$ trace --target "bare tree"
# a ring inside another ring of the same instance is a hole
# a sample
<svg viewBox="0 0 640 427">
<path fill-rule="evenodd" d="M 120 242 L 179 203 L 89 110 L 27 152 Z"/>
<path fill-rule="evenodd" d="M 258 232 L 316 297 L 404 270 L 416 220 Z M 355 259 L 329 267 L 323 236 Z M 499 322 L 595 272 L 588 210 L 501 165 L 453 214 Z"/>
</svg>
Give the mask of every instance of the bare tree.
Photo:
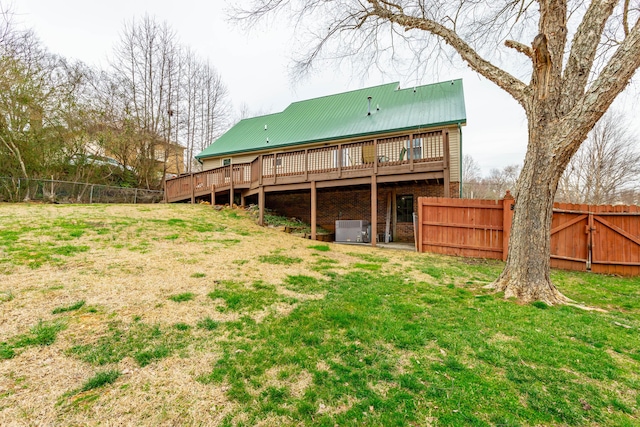
<svg viewBox="0 0 640 427">
<path fill-rule="evenodd" d="M 501 199 L 505 195 L 507 190 L 512 190 L 516 188 L 517 182 L 521 169 L 521 165 L 515 164 L 505 166 L 502 170 L 495 168 L 491 170 L 488 177 L 484 180 L 486 191 L 484 198 Z"/>
<path fill-rule="evenodd" d="M 631 135 L 627 126 L 628 121 L 624 115 L 611 109 L 598 122 L 589 134 L 586 141 L 574 155 L 568 165 L 559 183 L 557 199 L 566 202 L 592 204 L 612 204 L 622 201 L 622 195 L 625 190 L 632 190 L 640 185 L 640 152 L 635 148 L 638 138 Z"/>
<path fill-rule="evenodd" d="M 142 184 L 148 186 L 157 185 L 153 177 L 165 177 L 170 156 L 178 168 L 185 162 L 176 146 L 181 145 L 187 149 L 187 171 L 192 172 L 193 156 L 210 144 L 228 125 L 229 106 L 227 90 L 216 70 L 178 42 L 177 36 L 167 23 L 159 23 L 148 15 L 138 21 L 134 20 L 125 26 L 112 63 L 111 80 L 117 81 L 123 94 L 117 98 L 121 104 L 120 119 L 127 127 L 127 132 L 134 131 L 137 137 L 128 141 L 136 141 L 134 157 L 127 160 L 143 180 Z M 129 145 L 120 140 L 113 140 L 120 146 L 123 156 L 131 156 Z"/>
<path fill-rule="evenodd" d="M 473 157 L 467 154 L 463 156 L 462 165 L 462 196 L 465 198 L 471 198 L 478 197 L 479 189 L 481 182 L 481 171 L 480 167 Z"/>
<path fill-rule="evenodd" d="M 201 61 L 192 51 L 184 50 L 181 64 L 182 70 L 181 86 L 182 90 L 182 109 L 184 113 L 181 122 L 182 138 L 187 148 L 187 156 L 189 160 L 187 167 L 187 172 L 192 172 L 202 166 L 194 159 L 194 155 L 203 150 L 215 140 L 228 126 L 230 108 L 227 89 L 217 71 L 209 63 Z"/>
<path fill-rule="evenodd" d="M 107 89 L 117 91 L 117 97 L 109 96 L 105 99 L 118 102 L 120 109 L 114 109 L 112 105 L 104 105 L 105 110 L 110 110 L 117 124 L 112 130 L 118 129 L 117 137 L 105 140 L 107 150 L 122 163 L 124 167 L 130 166 L 136 173 L 139 185 L 149 188 L 158 186 L 166 170 L 170 132 L 170 113 L 175 96 L 179 47 L 175 33 L 167 23 L 158 23 L 148 15 L 138 21 L 134 20 L 124 26 L 119 44 L 115 47 L 109 80 L 118 84 Z"/>
<path fill-rule="evenodd" d="M 515 190 L 516 205 L 507 263 L 501 275 L 494 284 L 495 289 L 503 291 L 506 298 L 515 297 L 524 302 L 539 300 L 552 304 L 568 301 L 550 281 L 550 228 L 554 199 L 559 181 L 567 164 L 594 125 L 628 84 L 640 64 L 640 8 L 637 0 L 539 0 L 535 1 L 513 0 L 486 1 L 456 0 L 446 2 L 437 0 L 255 0 L 245 9 L 236 11 L 235 16 L 240 19 L 254 20 L 279 12 L 291 12 L 297 28 L 308 28 L 307 36 L 300 37 L 310 48 L 297 62 L 300 69 L 307 69 L 320 59 L 337 59 L 356 56 L 362 61 L 382 65 L 377 59 L 390 59 L 394 64 L 398 54 L 397 46 L 406 45 L 414 55 L 414 68 L 430 53 L 439 49 L 446 54 L 456 53 L 467 65 L 511 95 L 525 110 L 528 121 L 528 147 L 521 175 Z M 511 63 L 523 64 L 530 70 L 526 73 L 529 83 L 506 69 Z M 496 46 L 496 40 L 503 41 L 508 50 Z"/>
<path fill-rule="evenodd" d="M 507 190 L 511 191 L 516 187 L 516 183 L 522 166 L 516 164 L 508 165 L 501 169 L 495 168 L 491 169 L 488 176 L 484 177 L 481 175 L 479 167 L 473 158 L 469 155 L 465 155 L 463 161 L 463 196 L 468 198 L 485 199 L 499 199 L 503 198 Z"/>
</svg>

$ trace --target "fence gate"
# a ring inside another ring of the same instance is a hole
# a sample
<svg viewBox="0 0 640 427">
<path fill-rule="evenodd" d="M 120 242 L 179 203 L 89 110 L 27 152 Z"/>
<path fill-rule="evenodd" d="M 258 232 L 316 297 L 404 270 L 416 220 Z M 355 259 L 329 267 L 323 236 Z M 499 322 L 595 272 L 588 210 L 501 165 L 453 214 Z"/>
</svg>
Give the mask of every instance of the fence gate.
<svg viewBox="0 0 640 427">
<path fill-rule="evenodd" d="M 624 212 L 621 206 L 614 206 L 612 210 L 605 209 L 609 206 L 592 206 L 593 210 L 590 214 L 591 224 L 591 271 L 599 273 L 629 275 L 640 275 L 640 209 L 636 206 L 633 210 Z"/>
<path fill-rule="evenodd" d="M 599 273 L 627 275 L 640 275 L 640 210 L 637 206 L 583 205 L 555 204 L 551 234 L 551 266 L 557 268 L 582 271 L 589 270 Z"/>
<path fill-rule="evenodd" d="M 630 276 L 640 276 L 640 206 L 616 206 L 555 203 L 551 227 L 551 266 L 555 268 Z M 418 198 L 417 246 L 419 252 L 436 252 L 450 255 L 506 259 L 509 234 L 513 212 L 510 207 L 514 199 L 509 195 L 500 201 L 438 198 Z"/>
<path fill-rule="evenodd" d="M 590 268 L 591 260 L 591 217 L 589 213 L 587 205 L 579 205 L 572 209 L 554 209 L 553 217 L 551 227 L 551 267 L 572 270 L 584 270 Z"/>
</svg>

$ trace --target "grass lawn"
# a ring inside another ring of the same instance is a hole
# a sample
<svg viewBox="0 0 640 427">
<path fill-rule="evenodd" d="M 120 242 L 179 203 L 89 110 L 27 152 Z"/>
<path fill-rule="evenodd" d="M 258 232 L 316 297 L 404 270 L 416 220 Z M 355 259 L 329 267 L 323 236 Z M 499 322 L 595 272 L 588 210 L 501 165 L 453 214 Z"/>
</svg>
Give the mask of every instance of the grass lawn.
<svg viewBox="0 0 640 427">
<path fill-rule="evenodd" d="M 257 226 L 242 211 L 189 205 L 87 206 L 0 204 L 0 425 L 190 425 L 235 426 L 640 426 L 640 278 L 623 278 L 554 271 L 551 276 L 562 292 L 576 301 L 604 311 L 587 311 L 572 307 L 549 307 L 543 304 L 519 305 L 483 288 L 500 273 L 503 263 L 313 242 Z"/>
</svg>

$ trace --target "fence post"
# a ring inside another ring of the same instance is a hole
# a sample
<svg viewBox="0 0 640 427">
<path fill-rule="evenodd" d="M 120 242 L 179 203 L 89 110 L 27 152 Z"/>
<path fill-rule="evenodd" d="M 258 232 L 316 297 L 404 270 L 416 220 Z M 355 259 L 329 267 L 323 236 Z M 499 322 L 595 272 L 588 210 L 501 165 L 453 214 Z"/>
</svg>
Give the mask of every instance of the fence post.
<svg viewBox="0 0 640 427">
<path fill-rule="evenodd" d="M 503 253 L 502 257 L 503 261 L 506 261 L 508 254 L 508 248 L 511 228 L 512 224 L 515 202 L 515 200 L 508 189 L 503 199 Z"/>
<path fill-rule="evenodd" d="M 91 185 L 90 194 L 90 204 L 92 204 L 93 196 L 94 185 Z"/>
<path fill-rule="evenodd" d="M 167 189 L 167 185 L 166 176 L 165 179 L 163 181 L 163 199 L 164 203 L 168 203 Z"/>
<path fill-rule="evenodd" d="M 424 197 L 418 197 L 418 201 L 417 205 L 418 209 L 417 216 L 417 226 L 414 238 L 415 238 L 416 242 L 416 250 L 419 254 L 423 252 L 423 209 Z"/>
<path fill-rule="evenodd" d="M 138 190 L 136 187 L 134 194 L 134 204 L 137 204 L 137 194 Z"/>
</svg>

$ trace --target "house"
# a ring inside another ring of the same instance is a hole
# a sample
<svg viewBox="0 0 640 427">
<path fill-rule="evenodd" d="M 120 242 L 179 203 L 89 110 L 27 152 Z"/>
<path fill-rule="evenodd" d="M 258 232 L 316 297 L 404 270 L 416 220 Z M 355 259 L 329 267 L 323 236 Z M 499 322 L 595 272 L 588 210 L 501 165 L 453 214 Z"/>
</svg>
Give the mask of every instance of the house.
<svg viewBox="0 0 640 427">
<path fill-rule="evenodd" d="M 160 140 L 136 144 L 129 140 L 122 144 L 99 144 L 95 142 L 88 142 L 85 147 L 86 151 L 94 160 L 94 164 L 108 164 L 133 171 L 142 170 L 149 170 L 160 179 L 164 177 L 173 178 L 185 172 L 184 155 L 186 148 L 179 144 Z"/>
<path fill-rule="evenodd" d="M 177 176 L 185 172 L 185 166 L 184 157 L 186 148 L 180 144 L 162 141 L 163 142 L 157 142 L 152 146 L 153 156 L 156 162 L 156 167 L 159 173 L 161 174 L 163 170 L 167 178 Z"/>
<path fill-rule="evenodd" d="M 293 103 L 282 112 L 242 120 L 195 157 L 203 164 L 204 171 L 166 181 L 166 197 L 168 202 L 185 201 L 207 198 L 216 203 L 255 203 L 259 205 L 261 223 L 265 207 L 284 215 L 299 218 L 311 224 L 313 238 L 317 225 L 333 231 L 336 220 L 366 220 L 375 225 L 373 236 L 389 234 L 396 241 L 413 241 L 413 214 L 420 196 L 458 197 L 461 188 L 462 126 L 466 124 L 462 80 L 454 80 L 433 84 L 402 89 L 397 82 Z"/>
</svg>

